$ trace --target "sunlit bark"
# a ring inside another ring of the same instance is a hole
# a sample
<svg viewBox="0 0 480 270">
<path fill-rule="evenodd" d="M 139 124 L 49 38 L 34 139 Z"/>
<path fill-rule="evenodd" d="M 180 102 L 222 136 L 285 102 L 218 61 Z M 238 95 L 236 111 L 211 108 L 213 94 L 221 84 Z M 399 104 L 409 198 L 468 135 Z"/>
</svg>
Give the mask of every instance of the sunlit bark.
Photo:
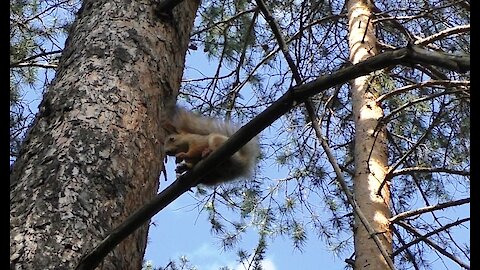
<svg viewBox="0 0 480 270">
<path fill-rule="evenodd" d="M 351 81 L 352 104 L 355 127 L 355 143 L 354 154 L 355 162 L 354 193 L 358 204 L 372 226 L 380 237 L 381 243 L 389 255 L 392 251 L 392 238 L 388 219 L 391 215 L 389 208 L 390 195 L 388 184 L 382 189 L 381 196 L 376 194 L 385 177 L 387 170 L 387 149 L 385 132 L 383 128 L 378 129 L 379 120 L 383 115 L 383 110 L 375 101 L 377 95 L 368 85 L 368 74 Z M 374 29 L 369 19 L 372 15 L 366 1 L 358 0 L 348 1 L 349 35 L 350 61 L 355 64 L 377 54 Z M 355 269 L 389 269 L 389 266 L 379 250 L 379 246 L 375 243 L 356 215 L 354 228 L 355 256 Z"/>
</svg>

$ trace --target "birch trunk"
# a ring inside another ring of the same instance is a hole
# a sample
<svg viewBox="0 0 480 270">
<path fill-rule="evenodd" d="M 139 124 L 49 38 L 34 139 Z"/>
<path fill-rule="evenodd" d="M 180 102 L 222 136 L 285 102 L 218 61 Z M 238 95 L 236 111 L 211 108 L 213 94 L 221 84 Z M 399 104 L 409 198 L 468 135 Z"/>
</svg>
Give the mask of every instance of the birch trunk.
<svg viewBox="0 0 480 270">
<path fill-rule="evenodd" d="M 179 89 L 190 32 L 199 2 L 195 0 L 184 0 L 174 11 L 170 21 L 163 21 L 154 14 L 154 1 L 96 0 L 85 0 L 72 27 L 54 80 L 45 95 L 36 118 L 13 169 L 10 187 L 10 259 L 11 269 L 73 269 L 81 255 L 98 243 L 108 232 L 156 194 L 159 176 L 163 165 L 163 139 L 165 135 L 160 127 L 160 118 L 163 113 L 165 99 L 175 97 Z M 105 269 L 140 269 L 147 240 L 148 223 L 115 248 L 98 268 Z"/>
<path fill-rule="evenodd" d="M 380 196 L 376 194 L 385 177 L 388 165 L 386 137 L 384 128 L 375 133 L 379 120 L 383 115 L 383 109 L 375 103 L 376 93 L 370 89 L 367 80 L 369 76 L 363 76 L 351 81 L 352 101 L 352 107 L 356 130 L 354 154 L 355 162 L 354 193 L 358 204 L 372 226 L 379 235 L 380 239 L 388 254 L 392 254 L 392 237 L 388 219 L 390 215 L 389 205 L 390 201 L 390 193 L 388 185 L 384 186 Z M 372 15 L 366 0 L 349 0 L 348 5 L 350 61 L 355 64 L 377 54 L 376 47 L 376 40 L 373 27 L 369 19 Z M 376 269 L 383 270 L 390 268 L 373 240 L 357 216 L 355 216 L 354 234 L 355 256 L 355 269 L 370 270 Z"/>
</svg>

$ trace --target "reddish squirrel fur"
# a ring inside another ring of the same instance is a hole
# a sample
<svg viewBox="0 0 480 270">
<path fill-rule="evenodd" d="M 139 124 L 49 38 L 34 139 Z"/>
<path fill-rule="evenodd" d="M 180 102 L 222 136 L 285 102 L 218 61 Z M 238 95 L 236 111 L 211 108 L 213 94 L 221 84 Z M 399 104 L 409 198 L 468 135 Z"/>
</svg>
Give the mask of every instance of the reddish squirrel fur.
<svg viewBox="0 0 480 270">
<path fill-rule="evenodd" d="M 220 147 L 226 140 L 238 130 L 238 127 L 229 122 L 214 119 L 197 115 L 184 109 L 179 107 L 175 107 L 173 115 L 169 121 L 165 121 L 163 126 L 170 135 L 167 136 L 164 143 L 164 148 L 167 155 L 176 157 L 176 163 L 185 162 L 177 165 L 176 173 L 182 173 L 193 168 L 198 162 Z M 255 165 L 259 152 L 258 138 L 255 137 L 229 158 L 198 182 L 209 186 L 230 181 L 242 177 L 249 177 Z"/>
</svg>

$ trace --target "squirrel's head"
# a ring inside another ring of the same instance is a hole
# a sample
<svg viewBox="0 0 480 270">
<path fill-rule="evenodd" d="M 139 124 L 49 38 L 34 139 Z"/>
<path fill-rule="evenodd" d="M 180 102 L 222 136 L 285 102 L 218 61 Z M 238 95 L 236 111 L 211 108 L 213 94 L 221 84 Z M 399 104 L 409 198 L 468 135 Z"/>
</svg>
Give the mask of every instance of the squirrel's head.
<svg viewBox="0 0 480 270">
<path fill-rule="evenodd" d="M 166 155 L 170 156 L 174 156 L 175 154 L 179 152 L 179 151 L 178 147 L 176 143 L 177 141 L 176 136 L 175 134 L 171 134 L 166 137 L 164 144 L 164 148 Z"/>
</svg>

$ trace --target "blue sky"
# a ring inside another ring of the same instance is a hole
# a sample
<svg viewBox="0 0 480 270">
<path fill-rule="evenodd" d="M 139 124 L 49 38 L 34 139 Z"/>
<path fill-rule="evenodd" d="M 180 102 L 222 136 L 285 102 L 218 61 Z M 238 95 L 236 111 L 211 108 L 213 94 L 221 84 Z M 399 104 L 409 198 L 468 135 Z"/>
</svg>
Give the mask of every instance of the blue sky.
<svg viewBox="0 0 480 270">
<path fill-rule="evenodd" d="M 236 270 L 244 270 L 237 261 L 236 252 L 237 248 L 225 251 L 222 247 L 220 242 L 210 230 L 210 226 L 207 215 L 196 207 L 196 200 L 192 197 L 194 193 L 186 193 L 153 217 L 151 221 L 157 225 L 150 227 L 149 240 L 145 257 L 145 261 L 152 261 L 155 266 L 166 266 L 170 259 L 176 260 L 181 256 L 186 256 L 190 262 L 201 270 L 216 270 L 225 265 Z M 310 238 L 301 252 L 293 247 L 291 240 L 280 236 L 272 242 L 269 246 L 264 264 L 264 270 L 311 269 L 319 269 L 319 264 L 323 269 L 338 270 L 343 269 L 344 263 L 330 252 L 321 241 L 318 241 L 315 235 L 309 234 Z M 250 230 L 240 242 L 239 247 L 251 252 L 256 246 L 257 236 L 255 231 Z M 173 160 L 169 159 L 167 170 L 168 175 L 174 175 Z M 272 168 L 269 172 L 274 180 L 276 175 L 283 175 Z M 165 188 L 171 181 L 166 182 L 162 180 L 160 184 Z"/>
<path fill-rule="evenodd" d="M 184 256 L 200 270 L 217 270 L 224 265 L 235 270 L 244 270 L 237 261 L 236 252 L 237 248 L 225 251 L 222 247 L 220 242 L 210 230 L 207 214 L 199 211 L 192 193 L 186 193 L 153 217 L 151 221 L 157 225 L 150 227 L 147 248 L 144 261 L 151 261 L 154 266 L 166 266 L 169 260 L 178 260 L 179 256 Z M 343 270 L 345 265 L 343 259 L 348 258 L 351 254 L 343 254 L 337 258 L 322 240 L 318 239 L 314 232 L 308 231 L 308 239 L 302 252 L 294 248 L 291 240 L 280 236 L 270 243 L 263 270 L 316 269 Z M 469 205 L 460 207 L 451 208 L 437 212 L 438 216 L 466 217 L 470 215 Z M 432 269 L 461 269 L 445 257 L 442 261 L 436 256 L 430 256 L 429 259 L 432 264 Z M 238 246 L 248 251 L 252 251 L 255 247 L 257 238 L 256 232 L 251 230 L 242 239 Z M 457 230 L 453 230 L 458 240 L 469 241 L 470 237 L 468 229 Z M 284 172 L 279 172 L 275 169 L 265 170 L 273 179 L 285 177 Z M 170 159 L 167 165 L 167 172 L 170 178 L 174 174 L 173 161 Z M 171 181 L 166 182 L 162 179 L 160 184 L 165 188 Z M 442 219 L 445 224 L 449 222 Z"/>
</svg>

